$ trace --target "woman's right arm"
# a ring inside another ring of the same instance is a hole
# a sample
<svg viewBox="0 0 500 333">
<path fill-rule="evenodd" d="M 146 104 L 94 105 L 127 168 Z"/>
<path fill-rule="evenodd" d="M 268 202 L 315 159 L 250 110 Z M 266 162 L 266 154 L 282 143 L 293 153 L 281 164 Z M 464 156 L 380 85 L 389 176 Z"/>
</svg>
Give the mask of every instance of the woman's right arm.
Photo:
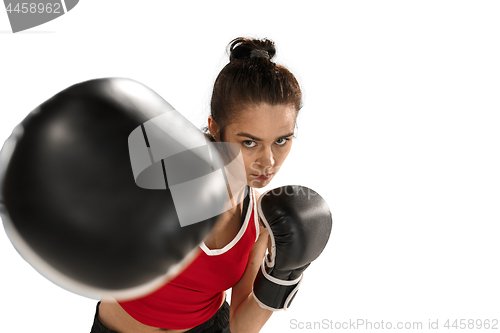
<svg viewBox="0 0 500 333">
<path fill-rule="evenodd" d="M 258 271 L 262 263 L 268 245 L 269 235 L 265 228 L 261 226 L 259 236 L 250 253 L 246 269 L 242 277 L 232 289 L 230 311 L 230 331 L 233 333 L 250 333 L 259 332 L 272 315 L 273 311 L 262 308 L 257 302 L 253 296 L 252 291 L 253 284 Z"/>
</svg>

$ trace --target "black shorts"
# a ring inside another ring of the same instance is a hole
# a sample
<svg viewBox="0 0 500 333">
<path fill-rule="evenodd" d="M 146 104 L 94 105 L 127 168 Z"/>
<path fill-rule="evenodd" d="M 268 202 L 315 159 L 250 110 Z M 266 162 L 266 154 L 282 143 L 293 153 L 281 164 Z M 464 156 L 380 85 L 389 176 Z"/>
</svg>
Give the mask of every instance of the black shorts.
<svg viewBox="0 0 500 333">
<path fill-rule="evenodd" d="M 185 332 L 188 333 L 230 333 L 229 326 L 229 305 L 226 300 L 224 302 L 217 312 L 209 319 L 205 322 Z M 99 320 L 98 315 L 100 301 L 96 307 L 96 311 L 92 328 L 90 333 L 118 333 L 105 327 Z"/>
</svg>

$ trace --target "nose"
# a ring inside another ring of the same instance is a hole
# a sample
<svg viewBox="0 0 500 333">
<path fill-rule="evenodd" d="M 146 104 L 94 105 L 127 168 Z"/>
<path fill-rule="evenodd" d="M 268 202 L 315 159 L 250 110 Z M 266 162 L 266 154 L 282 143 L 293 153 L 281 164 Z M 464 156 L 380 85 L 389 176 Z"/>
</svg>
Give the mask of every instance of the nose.
<svg viewBox="0 0 500 333">
<path fill-rule="evenodd" d="M 264 170 L 265 171 L 271 168 L 275 165 L 275 161 L 273 153 L 271 147 L 264 147 L 262 151 L 259 155 L 257 161 L 257 162 Z"/>
</svg>

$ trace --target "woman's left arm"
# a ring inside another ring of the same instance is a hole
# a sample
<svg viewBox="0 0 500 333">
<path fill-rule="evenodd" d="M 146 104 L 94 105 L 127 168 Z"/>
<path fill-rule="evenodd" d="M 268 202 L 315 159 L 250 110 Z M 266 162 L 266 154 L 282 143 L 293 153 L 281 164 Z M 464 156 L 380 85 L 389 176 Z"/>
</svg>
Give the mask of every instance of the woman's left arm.
<svg viewBox="0 0 500 333">
<path fill-rule="evenodd" d="M 247 333 L 259 332 L 274 312 L 263 308 L 257 303 L 252 294 L 252 289 L 255 278 L 264 258 L 269 242 L 269 232 L 260 224 L 260 232 L 258 238 L 249 254 L 249 259 L 244 273 L 242 277 L 232 289 L 230 311 L 230 331 L 233 333 Z M 256 192 L 256 201 L 260 195 Z"/>
</svg>

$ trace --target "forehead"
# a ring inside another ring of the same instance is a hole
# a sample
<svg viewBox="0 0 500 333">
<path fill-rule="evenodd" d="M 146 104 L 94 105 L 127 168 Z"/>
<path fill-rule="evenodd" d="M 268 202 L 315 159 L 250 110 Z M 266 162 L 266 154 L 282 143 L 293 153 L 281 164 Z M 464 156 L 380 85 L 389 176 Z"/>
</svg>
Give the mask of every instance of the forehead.
<svg viewBox="0 0 500 333">
<path fill-rule="evenodd" d="M 286 134 L 293 131 L 295 124 L 297 113 L 293 107 L 294 106 L 282 105 L 276 105 L 272 106 L 265 104 L 255 106 L 247 107 L 238 112 L 238 117 L 228 125 L 227 130 L 234 133 L 239 132 L 246 132 L 262 138 L 271 137 L 278 135 Z"/>
</svg>

